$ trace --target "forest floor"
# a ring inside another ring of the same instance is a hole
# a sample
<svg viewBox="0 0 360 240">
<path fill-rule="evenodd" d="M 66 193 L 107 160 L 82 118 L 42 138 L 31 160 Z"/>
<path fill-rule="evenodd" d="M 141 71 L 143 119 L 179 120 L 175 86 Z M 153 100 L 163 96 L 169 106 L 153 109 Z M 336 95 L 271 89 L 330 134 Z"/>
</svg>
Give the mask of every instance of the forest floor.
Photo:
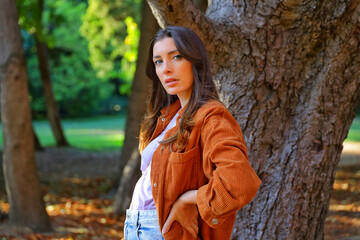
<svg viewBox="0 0 360 240">
<path fill-rule="evenodd" d="M 123 226 L 124 216 L 114 216 L 113 211 L 113 194 L 108 193 L 116 181 L 120 152 L 116 151 L 108 152 L 90 152 L 72 148 L 48 148 L 42 152 L 36 152 L 36 158 L 47 210 L 55 231 L 43 234 L 33 234 L 29 229 L 10 227 L 7 223 L 7 214 L 9 207 L 5 196 L 0 194 L 0 240 L 11 239 L 60 239 L 100 239 L 109 240 L 121 239 L 123 235 Z M 360 143 L 345 143 L 342 157 L 337 170 L 333 193 L 331 199 L 329 212 L 325 224 L 325 240 L 360 240 Z"/>
</svg>

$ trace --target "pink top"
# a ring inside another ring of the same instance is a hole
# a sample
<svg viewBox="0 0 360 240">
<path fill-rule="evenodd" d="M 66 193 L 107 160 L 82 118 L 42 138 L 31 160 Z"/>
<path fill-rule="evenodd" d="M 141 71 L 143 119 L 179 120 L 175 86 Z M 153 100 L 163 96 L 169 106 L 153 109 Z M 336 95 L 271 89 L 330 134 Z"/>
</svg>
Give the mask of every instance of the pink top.
<svg viewBox="0 0 360 240">
<path fill-rule="evenodd" d="M 146 148 L 142 151 L 141 156 L 141 167 L 142 175 L 136 184 L 133 195 L 131 204 L 129 209 L 136 210 L 154 210 L 156 209 L 152 194 L 152 189 L 150 177 L 151 167 L 151 162 L 153 155 L 155 151 L 160 145 L 159 141 L 163 140 L 165 133 L 176 125 L 176 120 L 178 116 L 178 112 L 170 122 L 161 134 L 148 144 Z"/>
</svg>

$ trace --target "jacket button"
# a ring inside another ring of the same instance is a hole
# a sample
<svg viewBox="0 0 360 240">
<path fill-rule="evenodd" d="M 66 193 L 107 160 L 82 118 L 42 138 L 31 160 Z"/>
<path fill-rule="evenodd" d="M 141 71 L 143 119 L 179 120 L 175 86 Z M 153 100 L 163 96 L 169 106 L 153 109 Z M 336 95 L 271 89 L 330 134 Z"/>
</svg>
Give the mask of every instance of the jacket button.
<svg viewBox="0 0 360 240">
<path fill-rule="evenodd" d="M 215 226 L 216 225 L 218 224 L 218 219 L 214 218 L 213 217 L 212 222 Z"/>
<path fill-rule="evenodd" d="M 157 187 L 157 183 L 155 183 L 152 185 L 156 188 Z"/>
<path fill-rule="evenodd" d="M 160 119 L 164 122 L 165 120 L 165 118 Z"/>
</svg>

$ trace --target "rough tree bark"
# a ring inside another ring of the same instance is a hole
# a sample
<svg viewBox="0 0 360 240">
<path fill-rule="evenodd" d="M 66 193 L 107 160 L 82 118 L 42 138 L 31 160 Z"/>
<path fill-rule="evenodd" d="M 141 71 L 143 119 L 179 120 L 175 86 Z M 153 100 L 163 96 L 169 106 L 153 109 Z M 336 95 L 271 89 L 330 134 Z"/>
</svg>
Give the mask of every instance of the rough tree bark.
<svg viewBox="0 0 360 240">
<path fill-rule="evenodd" d="M 19 225 L 29 227 L 35 231 L 47 231 L 51 230 L 49 218 L 46 212 L 36 168 L 33 140 L 33 132 L 31 124 L 31 116 L 28 98 L 28 93 L 26 65 L 25 58 L 18 21 L 18 15 L 15 1 L 9 0 L 0 0 L 0 70 L 1 92 L 1 116 L 4 142 L 3 157 L 3 166 L 8 200 L 10 205 L 9 218 L 10 224 Z"/>
<path fill-rule="evenodd" d="M 42 14 L 44 6 L 44 0 L 38 0 L 39 14 L 38 19 L 39 27 L 35 36 L 36 45 L 37 53 L 39 64 L 39 68 L 43 85 L 43 92 L 44 92 L 47 115 L 50 125 L 56 141 L 56 146 L 67 146 L 69 145 L 64 135 L 62 127 L 59 113 L 56 102 L 54 96 L 52 87 L 50 70 L 47 52 L 47 47 L 43 40 L 38 36 L 42 36 L 41 32 L 43 27 L 42 26 Z"/>
<path fill-rule="evenodd" d="M 140 29 L 141 34 L 139 44 L 136 70 L 132 86 L 127 116 L 125 135 L 125 139 L 121 154 L 119 184 L 114 203 L 114 212 L 117 214 L 123 214 L 130 204 L 132 192 L 135 186 L 137 179 L 141 176 L 140 167 L 140 157 L 138 149 L 138 138 L 140 130 L 140 125 L 146 109 L 147 98 L 149 82 L 145 74 L 148 44 L 155 33 L 158 31 L 159 27 L 146 1 L 143 1 L 142 12 L 142 19 Z"/>
<path fill-rule="evenodd" d="M 342 149 L 342 143 L 346 137 L 360 100 L 360 49 L 359 45 L 360 23 L 360 0 L 343 1 L 293 0 L 235 0 L 231 1 L 219 0 L 211 0 L 206 13 L 202 14 L 195 6 L 191 0 L 148 0 L 153 12 L 161 27 L 168 25 L 180 25 L 188 27 L 196 31 L 206 44 L 213 63 L 213 73 L 222 99 L 238 121 L 244 133 L 251 163 L 261 178 L 263 183 L 255 199 L 248 205 L 239 211 L 233 233 L 233 239 L 324 239 L 323 227 L 328 210 L 335 171 Z"/>
</svg>

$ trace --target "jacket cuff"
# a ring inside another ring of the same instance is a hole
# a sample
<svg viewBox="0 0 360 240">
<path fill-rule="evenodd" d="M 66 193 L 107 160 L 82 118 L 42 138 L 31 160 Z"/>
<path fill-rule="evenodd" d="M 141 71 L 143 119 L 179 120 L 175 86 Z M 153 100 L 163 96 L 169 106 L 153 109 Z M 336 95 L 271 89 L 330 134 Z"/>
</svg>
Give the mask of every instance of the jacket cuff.
<svg viewBox="0 0 360 240">
<path fill-rule="evenodd" d="M 204 186 L 200 187 L 198 190 L 196 198 L 197 205 L 201 218 L 212 228 L 216 228 L 220 226 L 226 219 L 225 217 L 219 217 L 221 216 L 215 214 L 212 210 L 212 206 L 210 204 L 207 200 L 206 195 L 207 188 L 205 184 Z"/>
</svg>

